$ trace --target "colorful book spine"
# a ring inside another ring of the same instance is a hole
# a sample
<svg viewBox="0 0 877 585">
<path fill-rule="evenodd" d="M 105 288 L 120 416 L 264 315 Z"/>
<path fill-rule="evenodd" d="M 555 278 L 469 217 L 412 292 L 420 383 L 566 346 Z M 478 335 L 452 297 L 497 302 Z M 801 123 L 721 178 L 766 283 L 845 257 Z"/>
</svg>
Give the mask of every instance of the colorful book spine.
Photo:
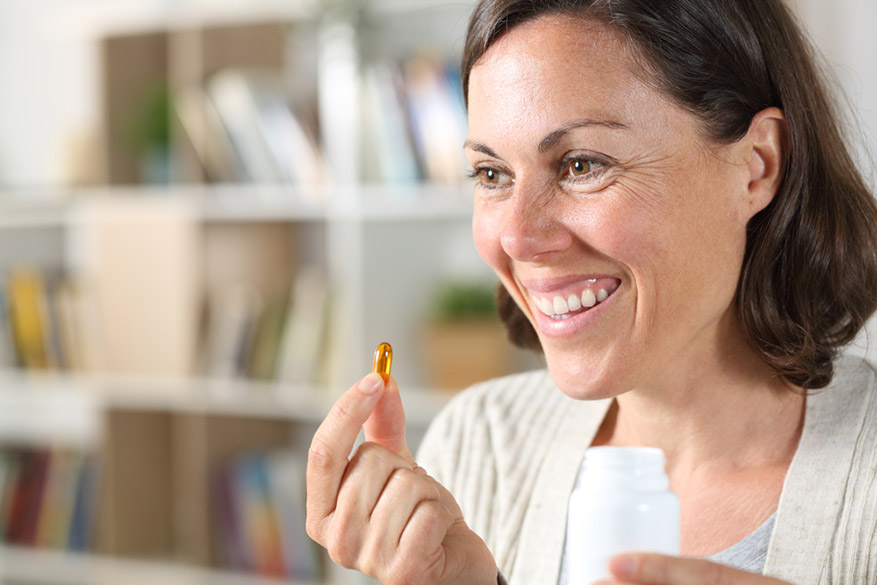
<svg viewBox="0 0 877 585">
<path fill-rule="evenodd" d="M 301 459 L 291 454 L 282 453 L 252 454 L 218 465 L 213 474 L 212 497 L 215 523 L 219 532 L 217 539 L 225 568 L 272 576 L 306 580 L 318 580 L 321 575 L 321 565 L 317 548 L 307 535 L 304 526 L 304 468 Z"/>
</svg>

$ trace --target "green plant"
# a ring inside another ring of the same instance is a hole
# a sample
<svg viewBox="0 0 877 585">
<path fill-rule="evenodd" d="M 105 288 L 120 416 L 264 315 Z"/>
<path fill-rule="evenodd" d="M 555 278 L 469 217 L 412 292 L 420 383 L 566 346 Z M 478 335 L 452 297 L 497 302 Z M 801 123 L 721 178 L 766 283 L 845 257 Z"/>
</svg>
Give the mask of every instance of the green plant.
<svg viewBox="0 0 877 585">
<path fill-rule="evenodd" d="M 126 128 L 128 142 L 134 153 L 142 154 L 155 149 L 166 149 L 170 143 L 172 108 L 172 101 L 169 89 L 164 85 L 156 85 L 145 94 L 133 110 Z"/>
<path fill-rule="evenodd" d="M 485 320 L 495 317 L 497 313 L 495 291 L 495 285 L 469 282 L 449 282 L 440 286 L 433 300 L 433 317 L 438 321 L 442 322 L 472 320 Z"/>
</svg>

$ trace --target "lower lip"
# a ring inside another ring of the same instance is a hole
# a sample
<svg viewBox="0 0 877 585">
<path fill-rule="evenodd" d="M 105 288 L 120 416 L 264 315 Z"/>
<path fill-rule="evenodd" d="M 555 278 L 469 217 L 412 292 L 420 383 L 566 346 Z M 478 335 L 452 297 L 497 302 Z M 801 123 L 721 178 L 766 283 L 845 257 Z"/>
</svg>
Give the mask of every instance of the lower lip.
<svg viewBox="0 0 877 585">
<path fill-rule="evenodd" d="M 582 330 L 593 325 L 610 306 L 620 289 L 616 289 L 612 294 L 603 301 L 584 311 L 572 315 L 564 319 L 554 319 L 546 315 L 536 307 L 532 308 L 540 334 L 552 338 L 564 338 L 573 336 Z"/>
</svg>

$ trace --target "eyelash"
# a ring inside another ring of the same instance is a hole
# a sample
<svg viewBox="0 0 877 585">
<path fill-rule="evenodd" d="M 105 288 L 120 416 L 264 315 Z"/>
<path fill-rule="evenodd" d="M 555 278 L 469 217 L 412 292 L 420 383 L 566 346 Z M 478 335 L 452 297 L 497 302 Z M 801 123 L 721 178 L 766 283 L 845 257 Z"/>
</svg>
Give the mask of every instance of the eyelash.
<svg viewBox="0 0 877 585">
<path fill-rule="evenodd" d="M 568 156 L 561 160 L 558 166 L 559 174 L 563 175 L 561 179 L 575 183 L 581 183 L 598 179 L 606 169 L 609 164 L 606 162 L 580 156 Z M 476 167 L 467 173 L 469 179 L 478 181 L 478 186 L 487 189 L 500 189 L 507 186 L 493 183 L 486 180 L 486 174 L 492 172 L 502 175 L 510 176 L 507 173 L 492 166 L 486 165 Z M 590 170 L 582 175 L 571 175 L 572 166 L 576 163 L 583 163 L 590 166 Z"/>
<path fill-rule="evenodd" d="M 486 173 L 493 172 L 503 176 L 508 174 L 493 167 L 487 166 L 481 166 L 475 168 L 467 173 L 469 178 L 477 181 L 479 187 L 487 189 L 498 189 L 503 187 L 505 185 L 497 185 L 486 180 Z"/>
<path fill-rule="evenodd" d="M 577 183 L 591 181 L 600 178 L 606 169 L 608 163 L 596 159 L 579 156 L 567 156 L 559 163 L 559 172 L 564 174 L 564 179 Z M 583 163 L 590 166 L 590 170 L 582 175 L 571 175 L 572 168 L 575 163 Z"/>
</svg>

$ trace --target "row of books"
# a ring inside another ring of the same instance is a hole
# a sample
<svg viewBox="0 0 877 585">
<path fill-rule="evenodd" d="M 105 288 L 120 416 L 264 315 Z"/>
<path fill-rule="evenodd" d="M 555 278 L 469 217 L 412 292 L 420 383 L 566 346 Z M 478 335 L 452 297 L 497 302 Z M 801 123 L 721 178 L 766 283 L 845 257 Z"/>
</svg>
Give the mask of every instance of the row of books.
<svg viewBox="0 0 877 585">
<path fill-rule="evenodd" d="M 323 185 L 332 177 L 318 132 L 316 106 L 292 102 L 291 93 L 278 74 L 260 70 L 227 70 L 216 72 L 202 87 L 192 86 L 181 89 L 174 97 L 174 109 L 208 179 L 217 182 L 242 182 L 290 183 L 307 186 Z M 466 132 L 466 117 L 458 72 L 435 59 L 418 57 L 398 63 L 378 63 L 365 68 L 360 79 L 362 180 L 392 183 L 427 181 L 441 183 L 458 183 L 467 169 L 461 150 Z"/>
<path fill-rule="evenodd" d="M 292 104 L 280 76 L 266 71 L 221 70 L 212 76 L 203 87 L 193 86 L 183 88 L 174 95 L 174 109 L 208 179 L 217 182 L 261 182 L 270 183 L 287 182 L 305 185 L 323 184 L 327 178 L 325 166 L 312 124 L 307 123 L 305 115 Z"/>
<path fill-rule="evenodd" d="M 47 274 L 33 267 L 21 267 L 10 271 L 0 292 L 0 367 L 7 368 L 17 367 L 29 370 L 58 370 L 79 371 L 95 369 L 99 360 L 99 343 L 88 341 L 96 335 L 96 310 L 89 295 L 85 294 L 80 284 L 57 275 Z"/>
<path fill-rule="evenodd" d="M 208 377 L 226 379 L 248 379 L 306 384 L 324 382 L 326 362 L 323 358 L 327 344 L 329 290 L 324 272 L 317 267 L 306 267 L 298 270 L 288 296 L 270 299 L 250 284 L 242 284 L 209 293 L 207 303 L 207 324 L 203 346 L 202 371 Z"/>
<path fill-rule="evenodd" d="M 212 505 L 218 548 L 223 565 L 229 569 L 268 576 L 310 580 L 318 580 L 321 568 L 316 546 L 305 533 L 304 461 L 293 453 L 277 452 L 265 454 L 251 454 L 222 463 L 214 469 L 212 481 Z"/>
<path fill-rule="evenodd" d="M 467 132 L 466 112 L 463 101 L 459 70 L 432 57 L 418 56 L 401 62 L 381 62 L 370 65 L 364 71 L 361 79 L 363 180 L 391 183 L 402 183 L 424 181 L 442 184 L 457 184 L 464 177 L 467 167 L 462 148 Z"/>
<path fill-rule="evenodd" d="M 29 546 L 76 551 L 85 551 L 91 549 L 96 500 L 98 468 L 97 460 L 94 456 L 60 449 L 28 449 L 6 448 L 0 452 L 0 533 L 5 543 L 21 546 Z"/>
<path fill-rule="evenodd" d="M 299 271 L 288 295 L 277 299 L 267 298 L 253 286 L 245 284 L 207 293 L 206 328 L 201 343 L 201 363 L 194 369 L 209 377 L 227 379 L 251 379 L 297 383 L 315 383 L 323 380 L 326 363 L 322 358 L 326 342 L 328 290 L 324 273 L 319 268 L 305 268 Z M 19 368 L 32 371 L 102 372 L 103 338 L 97 297 L 83 284 L 31 268 L 19 268 L 8 273 L 0 293 L 0 368 Z"/>
</svg>

